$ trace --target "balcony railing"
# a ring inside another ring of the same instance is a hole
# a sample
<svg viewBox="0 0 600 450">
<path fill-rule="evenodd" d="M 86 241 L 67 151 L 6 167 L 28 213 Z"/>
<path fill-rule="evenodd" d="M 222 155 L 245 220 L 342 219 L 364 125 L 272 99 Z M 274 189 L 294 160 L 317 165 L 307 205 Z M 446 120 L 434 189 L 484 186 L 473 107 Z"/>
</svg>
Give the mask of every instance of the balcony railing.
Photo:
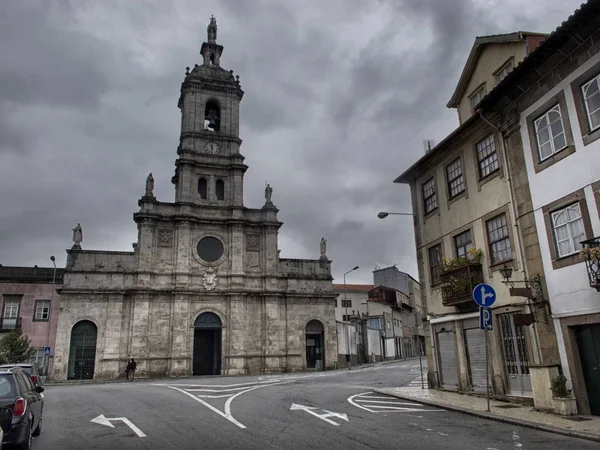
<svg viewBox="0 0 600 450">
<path fill-rule="evenodd" d="M 0 331 L 11 331 L 16 329 L 20 329 L 21 327 L 22 318 L 21 317 L 11 318 L 7 318 L 3 317 L 1 318 L 0 319 Z"/>
<path fill-rule="evenodd" d="M 476 305 L 473 300 L 472 295 L 473 289 L 479 284 L 483 282 L 483 272 L 481 264 L 470 263 L 463 266 L 450 270 L 441 273 L 440 277 L 442 284 L 442 298 L 444 306 L 460 306 L 466 304 Z"/>
<path fill-rule="evenodd" d="M 581 242 L 582 246 L 581 255 L 585 260 L 590 286 L 600 291 L 600 237 L 595 237 L 595 238 Z"/>
</svg>

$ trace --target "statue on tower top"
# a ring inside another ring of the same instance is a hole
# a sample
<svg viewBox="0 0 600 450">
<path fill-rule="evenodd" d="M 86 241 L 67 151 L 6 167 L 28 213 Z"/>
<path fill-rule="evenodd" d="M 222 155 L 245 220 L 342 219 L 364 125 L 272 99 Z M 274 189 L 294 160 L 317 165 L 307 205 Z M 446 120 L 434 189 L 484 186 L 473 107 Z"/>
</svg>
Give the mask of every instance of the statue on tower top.
<svg viewBox="0 0 600 450">
<path fill-rule="evenodd" d="M 217 29 L 216 18 L 212 15 L 211 14 L 210 22 L 207 28 L 208 42 L 209 43 L 216 43 L 217 35 Z"/>
</svg>

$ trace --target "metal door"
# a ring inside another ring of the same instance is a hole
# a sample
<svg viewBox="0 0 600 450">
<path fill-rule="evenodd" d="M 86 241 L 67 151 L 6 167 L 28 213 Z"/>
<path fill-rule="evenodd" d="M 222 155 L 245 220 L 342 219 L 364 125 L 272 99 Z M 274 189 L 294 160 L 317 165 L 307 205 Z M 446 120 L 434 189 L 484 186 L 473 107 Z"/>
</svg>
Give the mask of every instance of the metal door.
<svg viewBox="0 0 600 450">
<path fill-rule="evenodd" d="M 95 324 L 89 321 L 79 321 L 73 328 L 71 334 L 71 339 L 69 357 L 69 367 L 67 379 L 92 379 L 94 374 L 96 350 L 97 332 L 97 328 Z"/>
<path fill-rule="evenodd" d="M 473 391 L 486 393 L 486 356 L 485 335 L 486 331 L 480 330 L 478 327 L 466 329 L 464 334 L 470 386 Z"/>
<path fill-rule="evenodd" d="M 504 357 L 505 366 L 508 378 L 509 392 L 512 395 L 533 397 L 529 366 L 528 346 L 525 328 L 520 325 L 516 325 L 514 321 L 514 313 L 498 315 L 501 345 Z"/>
<path fill-rule="evenodd" d="M 576 329 L 576 335 L 581 363 L 591 414 L 600 416 L 600 324 L 581 326 Z"/>
<path fill-rule="evenodd" d="M 444 389 L 451 390 L 458 390 L 458 367 L 456 357 L 456 352 L 453 332 L 438 332 L 437 334 L 440 375 L 441 383 Z"/>
</svg>

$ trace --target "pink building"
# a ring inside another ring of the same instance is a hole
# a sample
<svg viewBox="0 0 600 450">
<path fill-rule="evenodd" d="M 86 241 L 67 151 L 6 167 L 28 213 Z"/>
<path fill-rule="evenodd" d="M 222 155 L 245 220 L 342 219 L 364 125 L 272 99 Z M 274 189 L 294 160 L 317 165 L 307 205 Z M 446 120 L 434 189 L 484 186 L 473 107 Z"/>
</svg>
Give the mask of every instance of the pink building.
<svg viewBox="0 0 600 450">
<path fill-rule="evenodd" d="M 46 345 L 51 347 L 51 354 L 53 354 L 60 303 L 59 296 L 56 292 L 52 295 L 53 278 L 55 275 L 55 289 L 60 288 L 63 282 L 64 269 L 53 268 L 27 267 L 12 267 L 0 265 L 0 339 L 8 332 L 20 327 L 31 340 L 31 346 L 36 349 L 35 361 L 42 369 L 44 357 L 44 349 Z"/>
</svg>

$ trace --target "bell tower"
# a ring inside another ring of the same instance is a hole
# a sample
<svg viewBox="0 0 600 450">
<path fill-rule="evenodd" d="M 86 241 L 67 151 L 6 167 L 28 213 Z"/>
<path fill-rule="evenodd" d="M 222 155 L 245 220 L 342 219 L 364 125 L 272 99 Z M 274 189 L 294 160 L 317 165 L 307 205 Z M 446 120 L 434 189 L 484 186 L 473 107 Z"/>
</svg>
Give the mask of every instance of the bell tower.
<svg viewBox="0 0 600 450">
<path fill-rule="evenodd" d="M 248 167 L 243 163 L 244 158 L 240 153 L 241 140 L 239 136 L 239 106 L 244 94 L 239 82 L 239 76 L 235 77 L 232 70 L 227 71 L 221 67 L 222 45 L 217 44 L 217 23 L 213 15 L 207 28 L 207 40 L 202 45 L 200 52 L 203 59 L 201 65 L 195 64 L 192 70 L 188 67 L 181 88 L 178 106 L 181 111 L 181 126 L 180 141 L 177 151 L 176 170 L 172 181 L 176 188 L 175 203 L 212 207 L 243 207 L 243 176 Z"/>
</svg>

